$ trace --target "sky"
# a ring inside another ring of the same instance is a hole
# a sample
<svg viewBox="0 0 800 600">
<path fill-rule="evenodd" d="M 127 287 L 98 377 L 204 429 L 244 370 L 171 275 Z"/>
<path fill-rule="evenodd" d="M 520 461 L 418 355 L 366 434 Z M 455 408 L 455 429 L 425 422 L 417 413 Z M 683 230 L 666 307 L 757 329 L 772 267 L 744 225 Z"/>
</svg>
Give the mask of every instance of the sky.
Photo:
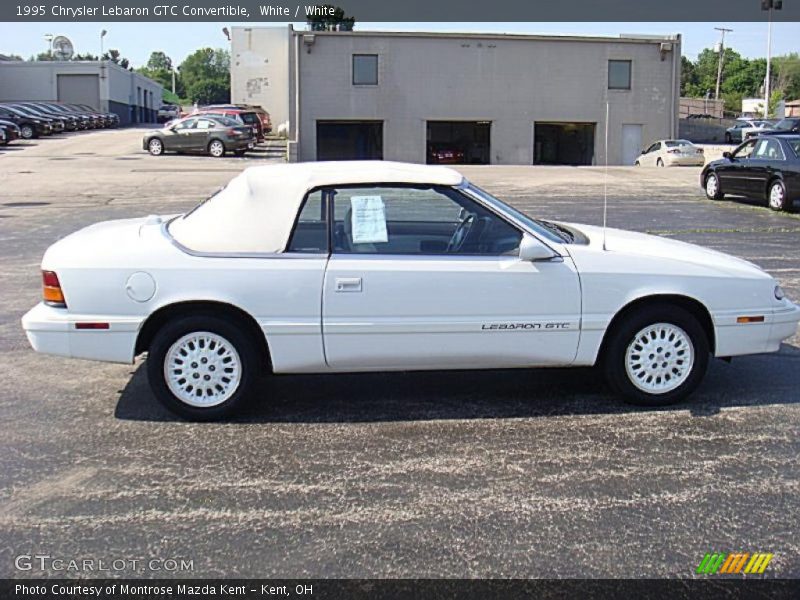
<svg viewBox="0 0 800 600">
<path fill-rule="evenodd" d="M 20 54 L 24 59 L 48 49 L 48 45 L 44 38 L 45 34 L 66 35 L 73 43 L 76 52 L 100 54 L 100 31 L 105 28 L 108 32 L 104 41 L 104 49 L 115 48 L 136 67 L 144 65 L 152 51 L 163 50 L 177 64 L 199 47 L 226 47 L 228 43 L 222 32 L 222 27 L 240 25 L 253 27 L 254 23 L 1 23 L 0 27 L 4 30 L 0 36 L 0 54 Z M 500 33 L 609 35 L 628 34 L 668 34 L 681 33 L 683 37 L 683 54 L 692 59 L 704 48 L 711 47 L 719 40 L 719 34 L 713 27 L 726 27 L 735 31 L 726 35 L 726 45 L 748 58 L 765 57 L 767 49 L 767 22 L 729 23 L 644 23 L 551 23 L 464 23 L 448 22 L 368 23 L 356 23 L 356 30 L 435 31 L 487 32 Z M 800 23 L 774 23 L 773 28 L 773 56 L 800 51 Z M 295 29 L 303 29 L 306 23 L 294 23 Z"/>
</svg>

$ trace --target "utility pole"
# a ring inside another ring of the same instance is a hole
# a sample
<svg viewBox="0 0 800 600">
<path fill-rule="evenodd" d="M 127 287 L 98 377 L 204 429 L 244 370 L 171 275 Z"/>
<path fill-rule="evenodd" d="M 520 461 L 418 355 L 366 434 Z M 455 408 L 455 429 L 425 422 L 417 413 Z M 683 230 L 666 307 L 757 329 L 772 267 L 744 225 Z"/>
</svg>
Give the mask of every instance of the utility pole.
<svg viewBox="0 0 800 600">
<path fill-rule="evenodd" d="M 720 27 L 715 27 L 714 29 L 721 32 L 721 39 L 719 53 L 718 71 L 717 75 L 716 86 L 715 99 L 719 101 L 721 80 L 724 59 L 725 49 L 724 41 L 725 39 L 725 34 L 733 32 L 734 30 Z"/>
<path fill-rule="evenodd" d="M 761 9 L 768 12 L 767 63 L 765 86 L 764 119 L 769 118 L 770 89 L 771 69 L 771 53 L 772 31 L 772 16 L 773 10 L 782 10 L 783 0 L 761 0 Z"/>
</svg>

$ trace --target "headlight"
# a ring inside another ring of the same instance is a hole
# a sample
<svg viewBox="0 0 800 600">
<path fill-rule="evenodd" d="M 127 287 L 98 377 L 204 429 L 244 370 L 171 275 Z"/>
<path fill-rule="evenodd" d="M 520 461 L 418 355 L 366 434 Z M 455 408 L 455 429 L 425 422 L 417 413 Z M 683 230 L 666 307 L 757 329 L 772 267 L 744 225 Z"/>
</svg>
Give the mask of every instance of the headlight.
<svg viewBox="0 0 800 600">
<path fill-rule="evenodd" d="M 776 285 L 774 291 L 774 295 L 777 300 L 782 300 L 785 298 L 785 294 L 783 290 L 780 285 Z"/>
</svg>

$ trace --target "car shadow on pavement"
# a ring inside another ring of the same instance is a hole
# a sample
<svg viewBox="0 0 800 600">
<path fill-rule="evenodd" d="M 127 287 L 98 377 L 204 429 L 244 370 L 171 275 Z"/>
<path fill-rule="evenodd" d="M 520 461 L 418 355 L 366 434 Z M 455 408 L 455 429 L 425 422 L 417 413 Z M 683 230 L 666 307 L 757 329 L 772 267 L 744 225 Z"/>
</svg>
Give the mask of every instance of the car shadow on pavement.
<svg viewBox="0 0 800 600">
<path fill-rule="evenodd" d="M 258 397 L 231 422 L 262 423 L 366 422 L 472 419 L 525 418 L 568 415 L 618 414 L 649 410 L 688 410 L 695 417 L 712 416 L 729 407 L 774 404 L 794 404 L 800 402 L 800 349 L 785 344 L 779 354 L 744 357 L 729 363 L 712 359 L 705 381 L 688 402 L 660 409 L 644 409 L 626 404 L 608 390 L 599 369 L 585 368 L 475 371 L 443 371 L 318 375 L 283 375 L 268 378 L 259 388 Z M 151 421 L 181 421 L 160 405 L 149 389 L 144 362 L 138 365 L 120 396 L 114 414 L 121 420 Z"/>
</svg>

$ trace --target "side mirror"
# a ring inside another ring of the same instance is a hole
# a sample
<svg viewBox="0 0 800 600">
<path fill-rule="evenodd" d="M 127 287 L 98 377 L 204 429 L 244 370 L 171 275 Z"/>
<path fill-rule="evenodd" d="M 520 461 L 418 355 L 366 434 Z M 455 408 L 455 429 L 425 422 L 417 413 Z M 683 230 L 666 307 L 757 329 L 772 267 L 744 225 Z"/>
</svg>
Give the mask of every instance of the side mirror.
<svg viewBox="0 0 800 600">
<path fill-rule="evenodd" d="M 642 155 L 647 154 L 647 149 L 642 149 L 640 153 Z"/>
<path fill-rule="evenodd" d="M 728 159 L 732 159 L 732 155 L 729 151 L 725 151 L 722 155 L 724 159 L 725 158 Z"/>
<path fill-rule="evenodd" d="M 520 244 L 519 253 L 520 260 L 529 262 L 549 260 L 557 256 L 553 251 L 537 239 L 528 233 L 524 234 Z"/>
</svg>

